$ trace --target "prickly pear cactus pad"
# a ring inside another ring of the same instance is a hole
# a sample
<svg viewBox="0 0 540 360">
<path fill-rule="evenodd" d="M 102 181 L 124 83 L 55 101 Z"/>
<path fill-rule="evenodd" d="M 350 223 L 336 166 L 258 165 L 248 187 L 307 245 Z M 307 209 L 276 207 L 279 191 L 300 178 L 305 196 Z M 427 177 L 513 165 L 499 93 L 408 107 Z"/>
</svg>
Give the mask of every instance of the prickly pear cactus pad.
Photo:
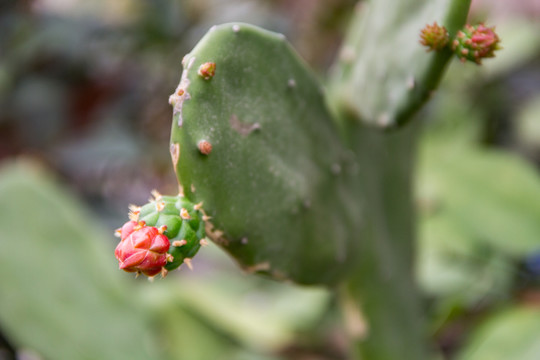
<svg viewBox="0 0 540 360">
<path fill-rule="evenodd" d="M 428 99 L 437 86 L 452 55 L 451 49 L 426 54 L 424 48 L 418 41 L 418 35 L 424 25 L 436 22 L 447 29 L 452 39 L 466 21 L 470 0 L 377 0 L 359 2 L 346 40 L 342 48 L 337 65 L 334 69 L 331 90 L 332 105 L 339 111 L 350 114 L 365 123 L 384 128 L 396 127 L 407 122 L 415 111 Z"/>
<path fill-rule="evenodd" d="M 120 268 L 128 272 L 134 272 L 152 277 L 160 273 L 164 278 L 168 271 L 178 268 L 184 262 L 191 268 L 190 261 L 205 242 L 205 222 L 206 216 L 202 208 L 202 204 L 194 204 L 182 195 L 174 196 L 164 196 L 154 191 L 153 196 L 148 203 L 141 207 L 132 205 L 130 209 L 130 220 L 122 228 L 118 229 L 116 233 L 121 239 L 116 249 L 115 254 L 120 264 Z"/>
<path fill-rule="evenodd" d="M 281 35 L 244 24 L 226 24 L 213 28 L 183 60 L 184 69 L 180 83 L 170 99 L 173 110 L 171 153 L 179 181 L 187 198 L 196 203 L 203 200 L 205 211 L 211 218 L 208 228 L 209 237 L 227 251 L 248 271 L 261 272 L 279 279 L 288 279 L 301 283 L 332 283 L 341 277 L 353 261 L 355 230 L 362 224 L 359 206 L 350 195 L 350 186 L 359 171 L 353 156 L 343 148 L 336 127 L 329 114 L 321 86 Z"/>
</svg>

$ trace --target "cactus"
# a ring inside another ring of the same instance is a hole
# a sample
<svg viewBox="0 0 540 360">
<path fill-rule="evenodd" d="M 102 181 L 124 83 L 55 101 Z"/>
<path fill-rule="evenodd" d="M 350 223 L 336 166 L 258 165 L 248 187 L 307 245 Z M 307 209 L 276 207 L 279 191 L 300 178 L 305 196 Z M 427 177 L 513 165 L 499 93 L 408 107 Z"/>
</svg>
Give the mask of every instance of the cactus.
<svg viewBox="0 0 540 360">
<path fill-rule="evenodd" d="M 302 283 L 337 283 L 354 261 L 355 245 L 348 228 L 358 228 L 359 206 L 347 196 L 348 187 L 356 181 L 356 164 L 341 142 L 339 134 L 325 105 L 322 88 L 286 42 L 282 36 L 244 24 L 226 24 L 213 29 L 184 60 L 186 69 L 176 93 L 183 93 L 189 100 L 175 102 L 175 118 L 173 122 L 171 152 L 186 197 L 195 202 L 203 201 L 212 219 L 209 236 L 229 252 L 248 270 Z M 216 61 L 216 73 L 210 81 L 200 76 L 198 69 L 209 61 Z M 285 250 L 281 244 L 295 238 Z M 203 141 L 212 152 L 204 151 L 201 146 Z"/>
<path fill-rule="evenodd" d="M 382 128 L 392 128 L 407 123 L 415 112 L 427 101 L 437 86 L 452 55 L 452 51 L 448 49 L 427 55 L 421 50 L 418 41 L 418 34 L 425 25 L 436 22 L 447 29 L 449 36 L 453 38 L 465 22 L 470 0 L 403 1 L 381 0 L 383 1 L 360 2 L 340 54 L 340 58 L 333 71 L 331 82 L 331 99 L 335 108 L 367 123 Z"/>
<path fill-rule="evenodd" d="M 424 359 L 427 355 L 419 302 L 412 275 L 414 235 L 411 181 L 419 122 L 412 121 L 413 115 L 434 91 L 452 54 L 448 38 L 454 38 L 464 24 L 470 0 L 407 0 L 398 2 L 382 0 L 359 4 L 338 62 L 334 67 L 326 90 L 282 36 L 247 24 L 233 23 L 213 27 L 182 61 L 184 69 L 178 86 L 169 99 L 173 112 L 170 151 L 175 171 L 185 200 L 194 203 L 204 202 L 207 235 L 235 259 L 246 271 L 301 284 L 315 284 L 341 288 L 344 299 L 353 299 L 348 318 L 357 318 L 363 311 L 368 322 L 367 332 L 352 333 L 359 356 L 368 359 Z M 138 218 L 153 226 L 166 224 L 151 205 L 147 216 L 143 207 Z M 427 53 L 420 43 L 428 44 L 434 51 Z M 423 32 L 424 25 L 433 23 L 432 27 Z"/>
</svg>

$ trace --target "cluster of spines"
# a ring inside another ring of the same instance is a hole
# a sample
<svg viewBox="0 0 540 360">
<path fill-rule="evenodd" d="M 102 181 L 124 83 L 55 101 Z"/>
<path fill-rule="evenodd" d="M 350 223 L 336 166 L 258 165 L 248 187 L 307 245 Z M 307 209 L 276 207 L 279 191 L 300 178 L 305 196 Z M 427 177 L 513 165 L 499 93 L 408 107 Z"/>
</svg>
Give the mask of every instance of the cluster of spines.
<svg viewBox="0 0 540 360">
<path fill-rule="evenodd" d="M 427 51 L 439 51 L 445 48 L 449 48 L 462 62 L 471 61 L 481 65 L 482 59 L 494 57 L 496 50 L 500 49 L 500 40 L 493 27 L 487 27 L 483 24 L 475 25 L 466 25 L 462 30 L 458 31 L 455 37 L 452 41 L 446 28 L 435 23 L 426 25 L 420 32 L 420 43 L 427 47 Z"/>
</svg>

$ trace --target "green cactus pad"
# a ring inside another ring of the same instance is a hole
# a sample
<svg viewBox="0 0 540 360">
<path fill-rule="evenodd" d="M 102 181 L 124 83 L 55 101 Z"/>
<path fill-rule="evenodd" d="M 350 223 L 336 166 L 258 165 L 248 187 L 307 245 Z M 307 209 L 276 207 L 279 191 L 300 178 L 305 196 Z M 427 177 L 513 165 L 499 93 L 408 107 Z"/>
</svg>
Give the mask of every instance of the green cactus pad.
<svg viewBox="0 0 540 360">
<path fill-rule="evenodd" d="M 350 114 L 365 123 L 382 128 L 392 128 L 406 123 L 411 117 L 429 98 L 437 86 L 452 55 L 449 48 L 427 54 L 420 40 L 420 31 L 425 25 L 437 22 L 448 30 L 452 38 L 466 21 L 470 0 L 378 0 L 359 3 L 337 64 L 334 69 L 331 85 L 331 97 L 333 106 L 339 112 Z"/>
<path fill-rule="evenodd" d="M 179 181 L 187 198 L 194 202 L 203 201 L 206 213 L 212 217 L 210 237 L 229 253 L 248 271 L 261 272 L 279 279 L 288 279 L 301 283 L 334 283 L 353 264 L 354 232 L 362 223 L 358 204 L 346 190 L 354 181 L 358 168 L 353 155 L 342 147 L 338 132 L 326 106 L 322 87 L 281 35 L 244 24 L 226 24 L 213 28 L 183 60 L 184 68 L 180 84 L 169 100 L 174 107 L 171 143 L 171 153 Z M 211 80 L 198 75 L 199 66 L 210 62 L 215 63 L 215 72 Z M 200 147 L 204 140 L 212 146 Z"/>
<path fill-rule="evenodd" d="M 166 270 L 172 270 L 178 268 L 186 259 L 190 259 L 197 253 L 201 246 L 201 240 L 205 238 L 205 227 L 203 219 L 204 215 L 200 206 L 195 205 L 191 202 L 181 195 L 175 196 L 163 196 L 156 194 L 154 199 L 138 209 L 133 213 L 137 221 L 144 221 L 147 226 L 161 227 L 166 225 L 166 229 L 163 233 L 169 240 L 171 244 L 169 252 L 173 257 L 173 261 L 168 263 L 165 267 Z"/>
</svg>

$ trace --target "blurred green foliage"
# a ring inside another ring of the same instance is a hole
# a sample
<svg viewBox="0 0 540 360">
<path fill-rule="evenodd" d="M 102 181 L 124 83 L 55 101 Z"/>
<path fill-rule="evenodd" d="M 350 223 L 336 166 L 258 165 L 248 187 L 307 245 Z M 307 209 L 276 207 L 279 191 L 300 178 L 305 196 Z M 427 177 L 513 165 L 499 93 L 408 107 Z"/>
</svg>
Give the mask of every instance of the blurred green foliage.
<svg viewBox="0 0 540 360">
<path fill-rule="evenodd" d="M 158 283 L 135 282 L 117 269 L 109 237 L 73 195 L 65 191 L 38 165 L 27 160 L 3 165 L 0 171 L 0 265 L 0 323 L 8 338 L 19 351 L 32 351 L 47 359 L 238 359 L 241 353 L 251 359 L 267 359 L 262 354 L 287 346 L 298 333 L 310 329 L 329 305 L 329 293 L 321 289 L 303 289 L 247 277 L 236 271 L 227 260 L 224 269 L 207 270 L 208 281 L 187 276 Z M 218 252 L 210 252 L 215 264 L 224 263 Z"/>
<path fill-rule="evenodd" d="M 533 314 L 539 305 L 536 295 L 539 291 L 540 217 L 540 178 L 538 174 L 538 152 L 534 150 L 534 125 L 540 118 L 533 115 L 540 87 L 530 85 L 528 80 L 539 76 L 540 41 L 537 22 L 509 19 L 496 26 L 504 41 L 505 50 L 493 62 L 487 63 L 480 69 L 457 63 L 452 64 L 445 81 L 431 105 L 423 115 L 427 120 L 425 135 L 420 148 L 417 194 L 419 214 L 419 244 L 418 279 L 427 297 L 434 335 L 448 358 L 481 359 L 527 358 L 524 352 L 539 346 L 540 333 L 534 327 L 520 326 L 519 320 L 508 318 L 490 321 L 492 314 L 498 318 L 499 307 L 506 307 L 511 314 L 529 308 Z M 503 321 L 513 322 L 515 337 L 501 342 L 499 347 L 491 348 Z M 538 357 L 540 353 L 529 352 L 527 356 Z M 460 355 L 458 349 L 465 345 Z M 524 336 L 518 341 L 521 331 Z"/>
</svg>

